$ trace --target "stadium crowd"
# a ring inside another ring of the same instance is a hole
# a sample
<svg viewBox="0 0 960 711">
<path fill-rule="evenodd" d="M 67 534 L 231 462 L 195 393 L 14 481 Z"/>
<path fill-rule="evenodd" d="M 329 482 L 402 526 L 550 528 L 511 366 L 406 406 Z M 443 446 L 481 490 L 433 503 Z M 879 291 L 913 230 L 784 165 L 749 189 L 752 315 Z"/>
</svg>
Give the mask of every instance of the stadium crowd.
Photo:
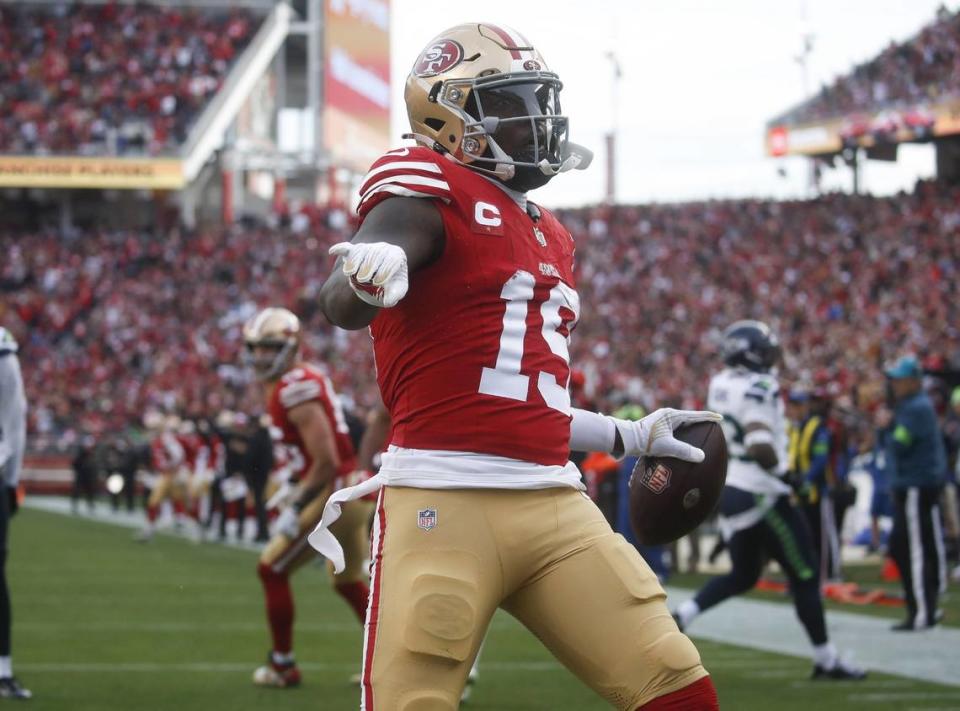
<svg viewBox="0 0 960 711">
<path fill-rule="evenodd" d="M 873 112 L 888 108 L 908 109 L 955 96 L 960 90 L 960 12 L 952 12 L 941 6 L 935 20 L 924 28 L 914 37 L 902 43 L 893 42 L 877 56 L 838 78 L 831 84 L 823 87 L 814 97 L 775 120 L 779 124 L 796 124 L 823 119 L 847 116 L 861 112 Z"/>
<path fill-rule="evenodd" d="M 20 3 L 0 5 L 0 152 L 19 154 L 156 154 L 168 152 L 183 142 L 198 111 L 219 89 L 233 61 L 250 40 L 260 21 L 247 10 L 235 9 L 229 12 L 110 2 L 99 6 L 70 3 L 43 5 Z"/>
<path fill-rule="evenodd" d="M 835 195 L 802 202 L 737 201 L 642 207 L 599 207 L 565 211 L 560 215 L 578 242 L 579 288 L 591 308 L 584 313 L 572 340 L 572 363 L 582 371 L 586 398 L 603 412 L 628 402 L 645 406 L 702 407 L 707 377 L 716 364 L 716 342 L 721 330 L 735 319 L 753 317 L 771 322 L 785 342 L 784 380 L 829 388 L 842 408 L 868 407 L 882 398 L 882 365 L 903 351 L 918 352 L 929 369 L 960 368 L 960 299 L 957 282 L 960 253 L 960 189 L 926 181 L 910 193 L 887 198 Z M 21 341 L 34 449 L 69 449 L 81 432 L 102 433 L 138 423 L 146 409 L 212 416 L 225 407 L 250 412 L 257 408 L 241 358 L 240 326 L 260 305 L 287 305 L 305 322 L 307 357 L 326 363 L 338 391 L 362 409 L 376 397 L 368 334 L 333 330 L 315 309 L 313 297 L 329 270 L 328 245 L 349 237 L 351 226 L 340 211 L 317 214 L 308 230 L 266 225 L 191 232 L 175 229 L 167 233 L 90 231 L 73 235 L 0 233 L 0 252 L 9 256 L 0 265 L 0 320 Z"/>
</svg>

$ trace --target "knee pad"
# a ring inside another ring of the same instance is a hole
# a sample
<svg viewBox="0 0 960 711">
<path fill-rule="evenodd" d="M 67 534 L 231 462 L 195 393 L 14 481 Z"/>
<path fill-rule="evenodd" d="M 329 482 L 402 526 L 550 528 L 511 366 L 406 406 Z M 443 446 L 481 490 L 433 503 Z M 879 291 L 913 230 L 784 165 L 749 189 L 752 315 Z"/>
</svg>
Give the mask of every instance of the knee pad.
<svg viewBox="0 0 960 711">
<path fill-rule="evenodd" d="M 647 649 L 647 655 L 654 663 L 658 663 L 666 674 L 684 672 L 701 664 L 701 659 L 698 651 L 692 641 L 685 635 L 678 631 L 670 631 L 657 638 Z"/>
<path fill-rule="evenodd" d="M 407 693 L 401 700 L 399 706 L 399 711 L 456 711 L 459 705 L 451 702 L 448 698 L 441 693 L 436 691 L 422 691 Z"/>
<path fill-rule="evenodd" d="M 434 574 L 423 574 L 414 579 L 405 632 L 405 642 L 409 651 L 449 660 L 452 664 L 465 661 L 470 653 L 473 638 L 477 633 L 477 588 L 472 584 L 460 579 Z M 433 705 L 422 707 L 432 709 Z"/>
</svg>

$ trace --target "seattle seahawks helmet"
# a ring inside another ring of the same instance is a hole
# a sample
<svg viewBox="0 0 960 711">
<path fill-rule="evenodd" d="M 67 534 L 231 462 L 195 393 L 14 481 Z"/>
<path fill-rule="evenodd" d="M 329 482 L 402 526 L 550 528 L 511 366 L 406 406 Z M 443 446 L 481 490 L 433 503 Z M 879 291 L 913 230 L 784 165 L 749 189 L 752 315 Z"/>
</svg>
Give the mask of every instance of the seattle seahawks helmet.
<svg viewBox="0 0 960 711">
<path fill-rule="evenodd" d="M 741 366 L 755 372 L 767 372 L 778 362 L 781 352 L 778 338 L 765 323 L 754 320 L 741 320 L 730 325 L 723 333 L 721 344 L 721 354 L 724 361 L 728 366 Z"/>
</svg>

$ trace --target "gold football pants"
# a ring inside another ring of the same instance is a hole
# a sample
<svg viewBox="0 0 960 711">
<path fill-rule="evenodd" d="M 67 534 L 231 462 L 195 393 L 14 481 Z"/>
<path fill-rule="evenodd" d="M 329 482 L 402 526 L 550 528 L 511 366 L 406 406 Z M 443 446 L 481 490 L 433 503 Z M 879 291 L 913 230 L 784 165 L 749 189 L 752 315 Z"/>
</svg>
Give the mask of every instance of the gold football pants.
<svg viewBox="0 0 960 711">
<path fill-rule="evenodd" d="M 387 487 L 382 491 L 374 522 L 371 603 L 366 627 L 361 708 L 367 711 L 451 711 L 458 708 L 461 690 L 494 611 L 501 606 L 537 636 L 563 665 L 616 708 L 632 710 L 657 697 L 682 688 L 706 675 L 696 648 L 676 626 L 666 606 L 664 592 L 654 574 L 635 549 L 612 530 L 596 506 L 584 494 L 568 488 L 527 491 L 489 490 L 439 490 Z"/>
</svg>

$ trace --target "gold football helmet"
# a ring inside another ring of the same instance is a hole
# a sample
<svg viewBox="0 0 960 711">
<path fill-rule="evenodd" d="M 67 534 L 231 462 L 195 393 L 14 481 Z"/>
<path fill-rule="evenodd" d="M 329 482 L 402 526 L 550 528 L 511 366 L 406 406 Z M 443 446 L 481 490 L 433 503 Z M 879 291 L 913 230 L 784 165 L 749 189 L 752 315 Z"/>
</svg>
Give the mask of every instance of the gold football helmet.
<svg viewBox="0 0 960 711">
<path fill-rule="evenodd" d="M 247 322 L 243 330 L 246 362 L 253 368 L 256 378 L 261 381 L 276 380 L 290 368 L 297 356 L 301 340 L 301 325 L 299 319 L 287 309 L 271 307 L 260 311 Z"/>
<path fill-rule="evenodd" d="M 542 56 L 521 34 L 505 26 L 482 23 L 470 23 L 456 26 L 436 36 L 419 55 L 406 81 L 405 101 L 413 133 L 404 136 L 449 154 L 456 161 L 474 170 L 496 177 L 508 187 L 524 192 L 543 185 L 555 175 L 566 170 L 587 168 L 592 159 L 591 151 L 568 141 L 568 119 L 560 113 L 559 93 L 562 87 L 559 77 L 548 69 Z"/>
</svg>

